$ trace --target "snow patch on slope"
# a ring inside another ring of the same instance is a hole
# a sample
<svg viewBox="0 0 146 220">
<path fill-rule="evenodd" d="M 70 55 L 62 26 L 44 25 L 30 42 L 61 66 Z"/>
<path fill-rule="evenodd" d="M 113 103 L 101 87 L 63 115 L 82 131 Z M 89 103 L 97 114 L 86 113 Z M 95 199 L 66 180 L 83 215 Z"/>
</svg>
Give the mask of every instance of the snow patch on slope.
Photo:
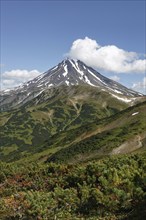
<svg viewBox="0 0 146 220">
<path fill-rule="evenodd" d="M 73 61 L 76 63 L 74 64 L 72 60 L 69 60 L 72 65 L 77 72 L 82 76 L 78 78 L 82 79 L 81 80 L 83 79 L 84 73 L 85 72 L 81 71 L 78 65 L 78 62 L 77 61 Z"/>
<path fill-rule="evenodd" d="M 111 94 L 111 95 L 119 100 L 123 101 L 124 102 L 128 103 L 134 101 L 131 99 L 125 98 L 117 96 L 118 95 Z"/>
<path fill-rule="evenodd" d="M 69 81 L 67 79 L 65 82 L 67 85 L 68 87 L 69 85 Z"/>
<path fill-rule="evenodd" d="M 136 112 L 131 115 L 133 116 L 139 114 L 139 112 Z"/>
<path fill-rule="evenodd" d="M 68 72 L 67 66 L 65 64 L 64 68 L 65 72 L 61 75 L 65 76 L 63 77 L 67 76 Z"/>
<path fill-rule="evenodd" d="M 85 82 L 92 86 L 97 87 L 95 85 L 91 83 L 89 79 L 88 80 L 87 76 L 85 76 Z"/>
<path fill-rule="evenodd" d="M 99 81 L 103 83 L 103 81 L 92 72 L 88 69 L 88 72 Z"/>
<path fill-rule="evenodd" d="M 123 94 L 121 91 L 114 89 L 115 92 L 119 94 Z"/>
</svg>

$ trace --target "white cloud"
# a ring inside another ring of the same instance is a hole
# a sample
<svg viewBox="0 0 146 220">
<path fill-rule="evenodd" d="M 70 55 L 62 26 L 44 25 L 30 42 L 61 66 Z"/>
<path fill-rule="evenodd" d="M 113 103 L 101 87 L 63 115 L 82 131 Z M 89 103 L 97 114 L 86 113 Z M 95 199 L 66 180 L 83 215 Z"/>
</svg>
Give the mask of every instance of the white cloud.
<svg viewBox="0 0 146 220">
<path fill-rule="evenodd" d="M 114 76 L 110 76 L 109 78 L 115 81 L 119 82 L 120 81 L 120 77 L 116 76 L 118 75 L 112 75 Z"/>
<path fill-rule="evenodd" d="M 2 74 L 1 79 L 1 88 L 4 89 L 8 88 L 12 88 L 32 79 L 36 77 L 41 74 L 38 70 L 30 70 L 32 71 L 25 70 L 21 70 L 17 69 L 17 70 L 6 71 Z"/>
<path fill-rule="evenodd" d="M 142 59 L 140 59 L 138 54 L 135 52 L 129 52 L 119 48 L 118 47 L 114 45 L 100 46 L 96 41 L 91 39 L 87 37 L 84 38 L 86 39 L 78 39 L 74 41 L 67 56 L 74 59 L 78 59 L 84 62 L 88 65 L 93 67 L 94 68 L 101 69 L 107 71 L 118 73 L 144 73 L 146 69 L 146 60 Z"/>
<path fill-rule="evenodd" d="M 14 84 L 15 82 L 15 80 L 7 79 L 6 79 L 2 81 L 3 85 L 8 86 L 6 85 L 10 86 Z"/>
<path fill-rule="evenodd" d="M 139 82 L 133 84 L 132 87 L 133 89 L 143 93 L 146 94 L 146 76 L 145 78 L 144 76 L 143 81 Z"/>
<path fill-rule="evenodd" d="M 37 70 L 31 70 L 33 71 L 24 70 L 18 70 L 20 69 L 16 70 L 6 71 L 7 72 L 3 73 L 3 76 L 7 77 L 18 78 L 24 79 L 28 80 L 33 78 L 39 75 L 41 73 Z"/>
</svg>

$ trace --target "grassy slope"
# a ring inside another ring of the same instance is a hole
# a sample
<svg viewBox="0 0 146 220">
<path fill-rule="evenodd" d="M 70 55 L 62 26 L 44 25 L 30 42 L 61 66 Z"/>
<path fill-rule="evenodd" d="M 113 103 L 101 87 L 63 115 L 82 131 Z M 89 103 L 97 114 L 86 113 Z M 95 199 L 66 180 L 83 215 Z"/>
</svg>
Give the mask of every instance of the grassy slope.
<svg viewBox="0 0 146 220">
<path fill-rule="evenodd" d="M 50 90 L 43 93 L 40 96 L 29 102 L 22 107 L 8 112 L 2 112 L 0 115 L 0 135 L 1 133 L 0 159 L 7 160 L 16 160 L 19 158 L 27 156 L 31 154 L 40 150 L 43 145 L 44 147 L 46 142 L 53 147 L 58 146 L 57 142 L 63 138 L 62 135 L 66 136 L 66 132 L 70 130 L 75 130 L 82 126 L 94 121 L 98 121 L 115 113 L 127 107 L 128 105 L 112 97 L 108 94 L 104 92 L 101 92 L 96 89 L 91 87 L 81 86 L 76 86 L 69 90 L 67 87 L 63 88 L 59 88 L 50 92 Z M 70 142 L 71 136 L 72 131 L 67 134 L 68 138 L 67 142 Z M 59 135 L 59 140 L 54 139 L 55 134 Z"/>
<path fill-rule="evenodd" d="M 44 161 L 65 162 L 74 163 L 81 162 L 85 162 L 94 159 L 98 159 L 112 154 L 136 152 L 141 152 L 145 151 L 146 147 L 146 119 L 145 115 L 146 101 L 135 106 L 129 108 L 110 117 L 104 119 L 98 120 L 93 123 L 89 123 L 81 127 L 61 132 L 52 136 L 41 145 L 36 148 L 32 148 L 32 153 L 25 155 L 26 156 L 19 161 L 21 162 L 36 161 L 36 160 L 42 163 Z M 119 152 L 118 148 L 122 146 L 124 142 L 124 146 Z M 137 115 L 131 115 L 136 112 L 140 112 Z M 9 159 L 9 155 L 4 157 Z M 114 152 L 115 148 L 117 152 Z M 138 144 L 141 143 L 141 145 Z"/>
<path fill-rule="evenodd" d="M 85 127 L 80 128 L 80 131 L 85 129 L 87 131 L 83 131 L 82 134 L 77 137 L 77 133 L 72 130 L 72 137 L 76 138 L 76 141 L 73 141 L 73 138 L 72 139 L 72 143 L 67 147 L 61 149 L 57 152 L 49 157 L 48 161 L 61 162 L 59 161 L 79 162 L 92 159 L 97 157 L 98 158 L 102 157 L 106 155 L 123 153 L 127 153 L 135 151 L 140 151 L 145 149 L 146 145 L 146 116 L 145 112 L 146 106 L 146 102 L 142 103 L 137 105 L 138 106 L 131 107 L 117 114 L 106 119 L 101 120 L 100 123 L 89 125 Z M 138 111 L 138 114 L 132 115 L 132 114 Z M 92 130 L 90 129 L 92 126 Z"/>
</svg>

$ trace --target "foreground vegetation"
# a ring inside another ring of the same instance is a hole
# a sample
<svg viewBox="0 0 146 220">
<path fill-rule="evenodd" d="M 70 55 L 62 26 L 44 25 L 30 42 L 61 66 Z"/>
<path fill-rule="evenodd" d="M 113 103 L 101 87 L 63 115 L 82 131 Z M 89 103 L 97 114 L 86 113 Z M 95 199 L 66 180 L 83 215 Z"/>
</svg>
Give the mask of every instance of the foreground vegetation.
<svg viewBox="0 0 146 220">
<path fill-rule="evenodd" d="M 101 160 L 88 162 L 85 164 L 72 165 L 51 163 L 42 164 L 34 163 L 29 164 L 17 162 L 9 164 L 2 162 L 0 164 L 0 219 L 5 220 L 11 219 L 48 220 L 60 219 L 64 220 L 91 219 L 93 220 L 98 219 L 140 219 L 138 220 L 145 219 L 146 215 L 145 207 L 146 205 L 146 154 L 135 154 L 127 156 L 114 156 Z"/>
</svg>

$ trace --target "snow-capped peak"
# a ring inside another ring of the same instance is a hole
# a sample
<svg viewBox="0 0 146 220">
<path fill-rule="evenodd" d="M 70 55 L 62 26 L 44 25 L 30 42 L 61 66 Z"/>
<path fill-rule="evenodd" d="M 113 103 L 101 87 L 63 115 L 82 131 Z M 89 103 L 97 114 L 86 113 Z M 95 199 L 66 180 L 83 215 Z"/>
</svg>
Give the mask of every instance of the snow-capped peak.
<svg viewBox="0 0 146 220">
<path fill-rule="evenodd" d="M 114 81 L 105 77 L 92 68 L 88 66 L 82 62 L 78 60 L 73 59 L 69 59 L 67 58 L 57 65 L 39 76 L 28 82 L 21 85 L 21 86 L 14 88 L 16 89 L 3 91 L 0 94 L 0 105 L 1 107 L 4 103 L 11 102 L 16 99 L 19 103 L 21 98 L 21 102 L 26 102 L 31 99 L 35 97 L 43 91 L 47 89 L 49 89 L 53 87 L 58 87 L 62 85 L 68 86 L 79 85 L 83 84 L 91 86 L 96 87 L 102 91 L 108 92 L 112 96 L 122 101 L 129 102 L 134 98 L 139 96 L 143 96 L 143 95 L 129 89 Z M 6 99 L 6 95 L 8 97 L 7 102 Z M 10 96 L 12 97 L 10 99 L 9 96 Z"/>
</svg>

